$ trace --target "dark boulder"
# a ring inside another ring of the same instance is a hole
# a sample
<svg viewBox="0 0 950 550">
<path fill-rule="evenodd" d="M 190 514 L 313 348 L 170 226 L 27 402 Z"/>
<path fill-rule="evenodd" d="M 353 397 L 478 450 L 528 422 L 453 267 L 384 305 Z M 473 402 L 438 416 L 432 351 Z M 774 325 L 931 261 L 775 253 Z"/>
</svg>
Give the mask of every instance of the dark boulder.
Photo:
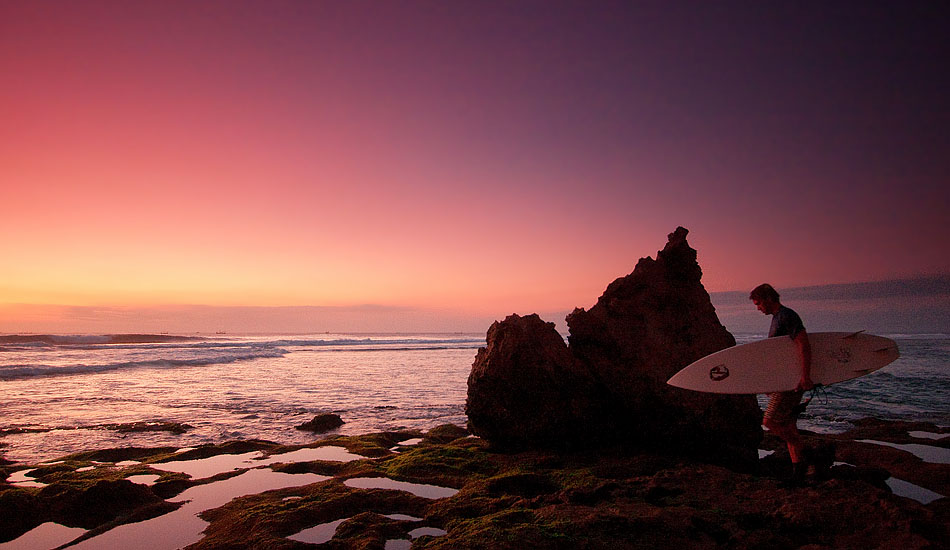
<svg viewBox="0 0 950 550">
<path fill-rule="evenodd" d="M 0 492 L 0 542 L 10 541 L 16 538 L 42 523 L 46 520 L 47 512 L 46 506 L 31 492 L 22 488 L 10 488 Z"/>
<path fill-rule="evenodd" d="M 631 274 L 613 281 L 589 312 L 579 308 L 567 317 L 569 347 L 551 323 L 545 323 L 535 315 L 524 317 L 514 315 L 488 329 L 487 347 L 478 352 L 469 380 L 467 408 L 470 431 L 495 443 L 524 446 L 615 441 L 638 447 L 665 448 L 675 452 L 705 456 L 710 460 L 755 463 L 758 443 L 762 436 L 759 408 L 753 396 L 723 396 L 686 391 L 668 386 L 666 380 L 686 365 L 702 357 L 735 344 L 734 338 L 720 323 L 703 284 L 696 253 L 686 242 L 687 230 L 678 227 L 656 259 L 642 258 Z"/>
<path fill-rule="evenodd" d="M 344 423 L 340 416 L 332 413 L 316 415 L 312 420 L 301 425 L 296 426 L 296 429 L 305 431 L 309 431 L 317 433 L 323 433 L 337 428 L 343 425 Z"/>
<path fill-rule="evenodd" d="M 479 350 L 469 377 L 466 411 L 470 429 L 473 433 L 500 445 L 514 447 L 537 445 L 547 446 L 571 443 L 577 434 L 587 432 L 591 414 L 606 402 L 596 399 L 597 391 L 593 378 L 584 365 L 576 360 L 552 323 L 546 323 L 536 314 L 523 317 L 511 315 L 502 322 L 493 323 L 488 332 L 487 347 Z"/>
</svg>

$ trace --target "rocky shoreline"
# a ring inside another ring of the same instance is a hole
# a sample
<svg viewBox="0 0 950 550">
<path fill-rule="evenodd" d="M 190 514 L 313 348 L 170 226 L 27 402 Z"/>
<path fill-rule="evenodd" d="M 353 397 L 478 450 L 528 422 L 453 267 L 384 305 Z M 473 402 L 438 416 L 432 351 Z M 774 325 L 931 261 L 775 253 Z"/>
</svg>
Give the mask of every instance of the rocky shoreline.
<svg viewBox="0 0 950 550">
<path fill-rule="evenodd" d="M 187 548 L 312 548 L 316 546 L 288 538 L 304 529 L 339 520 L 322 549 L 382 549 L 396 540 L 416 548 L 802 548 L 946 548 L 950 535 L 950 504 L 945 497 L 925 503 L 894 493 L 887 481 L 894 477 L 942 496 L 950 493 L 950 464 L 925 461 L 911 452 L 916 444 L 950 454 L 950 429 L 933 425 L 865 419 L 849 432 L 837 435 L 805 434 L 811 449 L 833 449 L 826 469 L 814 473 L 804 486 L 788 486 L 783 480 L 788 463 L 780 442 L 766 435 L 760 461 L 752 468 L 732 469 L 687 458 L 639 452 L 619 446 L 584 450 L 500 450 L 458 426 L 445 425 L 425 433 L 411 431 L 331 437 L 305 447 L 287 447 L 263 441 L 238 441 L 178 452 L 174 449 L 113 449 L 74 454 L 44 465 L 7 464 L 0 475 L 45 485 L 37 488 L 18 483 L 0 482 L 0 541 L 11 541 L 47 521 L 88 530 L 85 538 L 121 525 L 169 514 L 183 505 L 174 498 L 189 489 L 227 480 L 253 470 L 322 476 L 319 482 L 243 495 L 199 514 L 207 524 L 202 536 Z M 254 451 L 277 460 L 266 466 L 250 465 L 201 478 L 160 468 L 170 462 L 237 456 Z M 434 499 L 399 490 L 349 486 L 347 480 L 377 478 L 456 489 L 452 496 Z M 280 459 L 302 450 L 339 446 L 363 457 L 345 461 Z M 423 535 L 413 538 L 409 533 L 423 524 L 442 536 Z M 133 482 L 143 476 L 155 478 L 151 485 Z"/>
<path fill-rule="evenodd" d="M 449 549 L 698 549 L 893 548 L 903 550 L 948 548 L 950 528 L 950 427 L 865 418 L 843 435 L 804 434 L 813 470 L 804 483 L 791 480 L 786 445 L 760 428 L 761 412 L 754 397 L 701 394 L 667 386 L 666 379 L 690 362 L 736 343 L 720 322 L 700 280 L 701 270 L 680 226 L 654 258 L 641 258 L 633 273 L 612 282 L 591 310 L 576 309 L 568 318 L 568 342 L 537 315 L 511 316 L 489 328 L 486 347 L 478 351 L 468 382 L 467 428 L 444 424 L 425 433 L 410 430 L 355 436 L 332 436 L 309 445 L 287 446 L 265 441 L 238 441 L 195 448 L 124 448 L 84 452 L 34 466 L 0 461 L 0 550 L 24 546 L 23 538 L 46 536 L 41 547 L 173 549 Z M 129 431 L 186 431 L 189 426 L 146 422 L 101 427 Z M 320 433 L 338 427 L 344 420 L 328 413 L 296 428 Z"/>
</svg>

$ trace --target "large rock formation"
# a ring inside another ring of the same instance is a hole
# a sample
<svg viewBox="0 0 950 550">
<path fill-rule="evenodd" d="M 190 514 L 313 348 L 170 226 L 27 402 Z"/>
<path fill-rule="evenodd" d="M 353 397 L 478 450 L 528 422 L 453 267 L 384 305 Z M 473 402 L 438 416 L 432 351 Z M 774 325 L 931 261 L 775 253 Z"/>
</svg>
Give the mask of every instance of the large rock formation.
<svg viewBox="0 0 950 550">
<path fill-rule="evenodd" d="M 567 319 L 570 334 L 568 346 L 551 323 L 545 323 L 536 315 L 521 317 L 514 315 L 488 329 L 488 346 L 479 351 L 470 375 L 466 410 L 472 432 L 495 443 L 513 447 L 619 442 L 636 446 L 705 456 L 712 461 L 755 461 L 757 445 L 762 436 L 759 408 L 753 396 L 722 396 L 685 391 L 668 386 L 665 381 L 684 366 L 708 354 L 736 344 L 731 334 L 721 325 L 703 285 L 695 251 L 686 242 L 687 230 L 679 227 L 656 258 L 642 258 L 632 274 L 612 282 L 591 310 L 576 309 Z"/>
</svg>

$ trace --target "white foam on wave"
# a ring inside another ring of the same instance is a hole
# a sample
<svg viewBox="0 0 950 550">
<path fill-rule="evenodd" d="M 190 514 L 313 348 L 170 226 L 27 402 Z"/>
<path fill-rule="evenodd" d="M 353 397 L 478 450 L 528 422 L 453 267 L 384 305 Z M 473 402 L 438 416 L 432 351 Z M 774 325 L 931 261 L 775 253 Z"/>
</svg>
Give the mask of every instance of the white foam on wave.
<svg viewBox="0 0 950 550">
<path fill-rule="evenodd" d="M 14 344 L 20 346 L 30 346 L 34 345 L 49 346 L 72 346 L 106 344 L 117 344 L 171 342 L 184 342 L 204 339 L 200 337 L 171 335 L 165 334 L 127 334 L 81 335 L 71 334 L 64 335 L 48 334 L 36 335 L 28 334 L 26 335 L 6 335 L 0 336 L 0 344 Z"/>
<path fill-rule="evenodd" d="M 172 368 L 198 366 L 216 364 L 225 364 L 261 358 L 277 358 L 286 355 L 287 351 L 279 348 L 254 347 L 245 349 L 237 350 L 233 353 L 226 353 L 202 356 L 184 359 L 164 358 L 140 361 L 123 361 L 111 363 L 95 364 L 50 365 L 46 364 L 17 364 L 0 366 L 0 380 L 12 380 L 26 378 L 98 373 L 126 369 L 153 368 Z"/>
</svg>

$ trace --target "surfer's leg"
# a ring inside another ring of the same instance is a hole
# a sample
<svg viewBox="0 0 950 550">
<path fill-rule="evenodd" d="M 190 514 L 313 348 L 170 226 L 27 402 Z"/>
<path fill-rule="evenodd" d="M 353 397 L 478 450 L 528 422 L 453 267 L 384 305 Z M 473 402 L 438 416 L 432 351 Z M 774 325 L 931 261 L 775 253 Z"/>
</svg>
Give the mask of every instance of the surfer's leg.
<svg viewBox="0 0 950 550">
<path fill-rule="evenodd" d="M 802 462 L 804 459 L 804 445 L 801 437 L 794 422 L 794 421 L 786 426 L 786 436 L 783 438 L 786 442 L 793 465 Z"/>
<path fill-rule="evenodd" d="M 803 443 L 796 426 L 796 422 L 793 411 L 800 401 L 802 396 L 802 392 L 781 392 L 771 394 L 769 403 L 763 419 L 763 425 L 771 432 L 782 439 L 787 445 L 792 463 L 796 464 L 804 460 Z"/>
</svg>

